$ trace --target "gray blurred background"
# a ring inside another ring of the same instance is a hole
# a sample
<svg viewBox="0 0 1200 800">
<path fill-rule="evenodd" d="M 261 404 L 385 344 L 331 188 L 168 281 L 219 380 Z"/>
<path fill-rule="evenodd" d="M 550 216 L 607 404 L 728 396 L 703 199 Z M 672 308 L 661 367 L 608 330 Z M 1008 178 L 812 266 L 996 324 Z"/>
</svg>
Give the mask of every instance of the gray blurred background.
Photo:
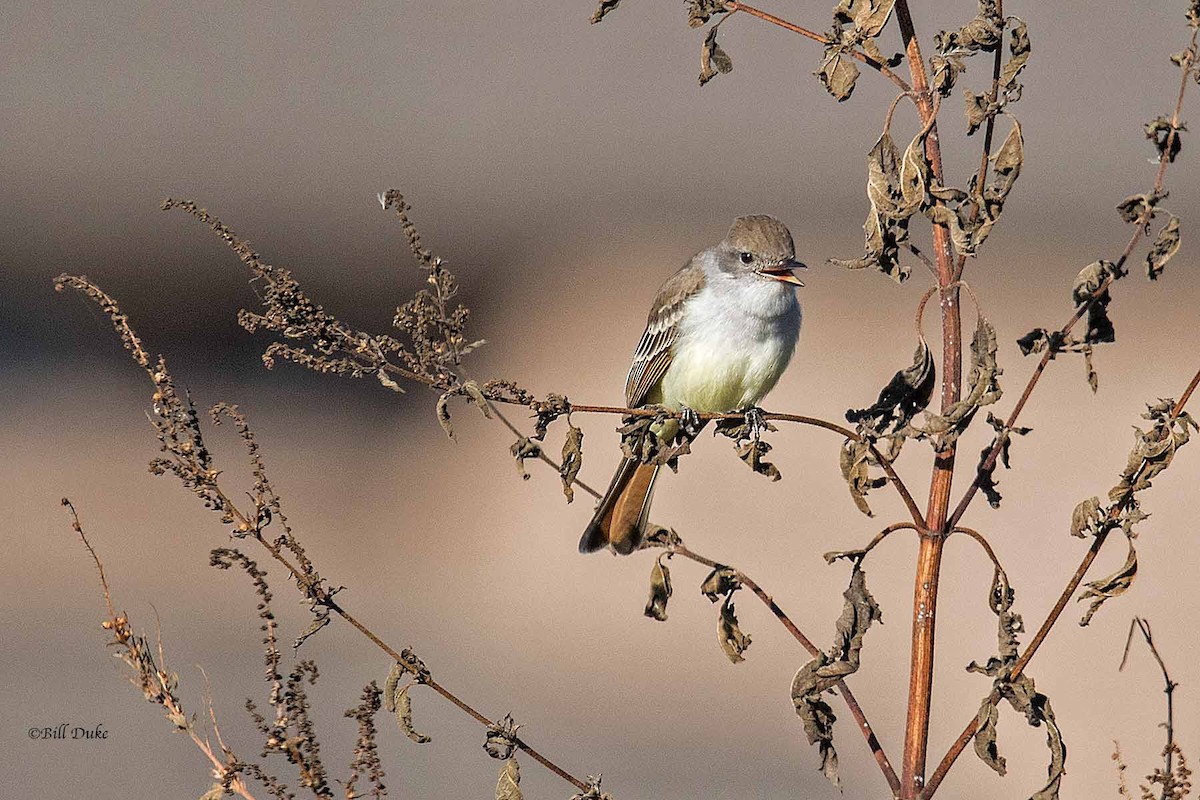
<svg viewBox="0 0 1200 800">
<path fill-rule="evenodd" d="M 380 331 L 420 283 L 393 218 L 380 212 L 375 193 L 392 185 L 406 192 L 427 243 L 457 270 L 476 334 L 490 340 L 470 369 L 594 403 L 619 403 L 629 355 L 657 285 L 695 251 L 719 239 L 735 214 L 764 211 L 785 219 L 810 265 L 860 253 L 865 160 L 893 86 L 867 73 L 849 103 L 834 104 L 811 75 L 821 59 L 817 46 L 747 17 L 722 28 L 736 71 L 696 87 L 701 34 L 687 28 L 679 4 L 629 1 L 600 26 L 587 25 L 592 3 L 443 1 L 436 3 L 254 5 L 8 4 L 0 48 L 0 252 L 5 538 L 1 785 L 15 797 L 197 797 L 210 785 L 203 757 L 141 698 L 106 651 L 96 573 L 57 502 L 70 495 L 107 567 L 118 605 L 148 632 L 159 614 L 166 651 L 193 711 L 201 712 L 205 668 L 227 740 L 248 758 L 259 748 L 241 704 L 265 696 L 249 582 L 207 567 L 207 551 L 228 542 L 222 526 L 177 484 L 144 471 L 156 444 L 143 416 L 150 389 L 96 309 L 79 297 L 54 295 L 50 278 L 64 270 L 89 275 L 120 300 L 151 351 L 164 353 L 201 406 L 229 399 L 248 412 L 297 533 L 349 608 L 395 646 L 413 646 L 440 680 L 495 718 L 511 710 L 529 740 L 576 774 L 600 773 L 618 799 L 833 797 L 789 703 L 790 677 L 807 657 L 749 595 L 737 607 L 753 643 L 745 663 L 731 666 L 713 642 L 716 611 L 696 591 L 705 571 L 676 562 L 669 623 L 641 617 L 651 557 L 579 557 L 574 547 L 592 504 L 564 505 L 557 477 L 541 468 L 522 483 L 507 455 L 508 433 L 461 409 L 455 445 L 436 426 L 430 393 L 404 394 L 259 362 L 266 341 L 236 327 L 236 311 L 255 302 L 238 261 L 195 220 L 156 210 L 162 197 L 189 197 L 208 207 L 347 322 Z M 1028 158 L 1002 222 L 967 275 L 1000 332 L 1006 412 L 1032 368 L 1012 342 L 1032 326 L 1058 327 L 1070 312 L 1069 283 L 1084 263 L 1117 256 L 1129 236 L 1113 206 L 1154 179 L 1141 124 L 1171 107 L 1178 74 L 1166 57 L 1186 43 L 1182 2 L 1005 4 L 1028 19 L 1034 50 L 1020 105 Z M 1156 286 L 1135 273 L 1115 291 L 1116 344 L 1099 350 L 1100 394 L 1090 393 L 1077 357 L 1053 363 L 1022 421 L 1035 431 L 1015 444 L 1000 511 L 977 502 L 964 522 L 992 534 L 1031 627 L 1041 620 L 1085 548 L 1066 531 L 1076 501 L 1106 491 L 1123 465 L 1144 400 L 1178 395 L 1198 365 L 1196 229 L 1200 165 L 1187 138 L 1166 205 L 1184 218 L 1184 248 Z M 1200 731 L 1196 516 L 1200 453 L 1189 448 L 1146 496 L 1139 582 L 1083 630 L 1072 607 L 1029 670 L 1053 702 L 1070 749 L 1064 798 L 1115 796 L 1114 738 L 1137 776 L 1159 762 L 1162 683 L 1145 651 L 1116 672 L 1131 614 L 1149 616 L 1179 688 L 1177 737 L 1194 756 Z M 655 517 L 677 528 L 693 548 L 752 574 L 819 644 L 831 638 L 847 570 L 823 564 L 823 551 L 859 546 L 904 509 L 883 490 L 875 494 L 876 521 L 857 514 L 837 473 L 838 437 L 791 426 L 771 437 L 784 479 L 773 485 L 738 464 L 725 441 L 705 441 L 659 489 Z M 867 402 L 912 353 L 911 310 L 928 283 L 923 271 L 899 288 L 882 276 L 818 266 L 805 277 L 805 329 L 794 363 L 766 407 L 832 418 Z M 991 571 L 975 547 L 952 541 L 945 560 L 931 759 L 940 757 L 990 686 L 962 667 L 995 651 L 994 624 L 984 602 Z M 389 787 L 404 798 L 489 797 L 498 765 L 481 753 L 482 730 L 443 702 L 415 689 L 416 724 L 435 741 L 417 748 L 383 718 L 380 737 Z M 887 624 L 871 631 L 855 690 L 896 762 L 902 734 L 914 542 L 897 535 L 867 567 Z M 355 727 L 342 717 L 367 681 L 387 675 L 387 658 L 336 621 L 303 649 L 323 670 L 313 697 L 330 774 L 343 778 Z M 967 753 L 943 788 L 947 797 L 1027 797 L 1045 778 L 1044 734 L 1006 709 L 1001 724 L 1002 780 Z M 866 749 L 836 702 L 846 797 L 886 796 Z M 585 418 L 585 480 L 603 485 L 618 455 L 612 418 Z M 955 98 L 941 128 L 950 174 L 960 186 L 978 164 L 978 139 L 965 140 Z M 921 40 L 974 14 L 966 3 L 915 4 Z M 285 641 L 308 624 L 291 588 L 266 562 Z M 63 723 L 108 729 L 105 741 L 31 742 L 26 729 Z M 819 30 L 828 26 L 828 3 L 765 3 L 765 8 Z M 222 428 L 211 442 L 230 480 L 246 484 L 239 442 Z M 927 486 L 928 450 L 912 444 L 899 467 L 920 496 Z M 566 786 L 526 760 L 527 797 L 566 797 Z M 1092 577 L 1115 570 L 1126 554 L 1114 539 Z M 961 445 L 967 474 L 987 436 L 976 430 Z M 981 58 L 964 77 L 977 90 L 991 73 Z M 915 122 L 902 106 L 896 138 Z"/>
</svg>

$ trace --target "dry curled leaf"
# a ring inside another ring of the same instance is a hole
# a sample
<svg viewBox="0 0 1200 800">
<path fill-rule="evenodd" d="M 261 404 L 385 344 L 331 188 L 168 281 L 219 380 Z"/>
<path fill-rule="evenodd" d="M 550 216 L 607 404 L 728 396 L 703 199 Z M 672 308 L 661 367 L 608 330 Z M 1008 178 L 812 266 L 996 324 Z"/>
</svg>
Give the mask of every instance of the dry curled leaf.
<svg viewBox="0 0 1200 800">
<path fill-rule="evenodd" d="M 736 446 L 737 456 L 755 472 L 769 478 L 773 481 L 781 480 L 781 474 L 775 464 L 765 460 L 765 456 L 769 453 L 772 448 L 770 444 L 760 439 L 751 439 Z"/>
<path fill-rule="evenodd" d="M 383 696 L 384 708 L 388 711 L 394 713 L 398 725 L 408 738 L 417 743 L 422 744 L 430 742 L 431 738 L 414 730 L 411 703 L 409 691 L 413 684 L 409 683 L 400 688 L 399 681 L 407 672 L 399 662 L 393 664 L 386 681 Z"/>
<path fill-rule="evenodd" d="M 1106 260 L 1100 260 L 1091 263 L 1080 270 L 1075 279 L 1072 289 L 1072 300 L 1077 307 L 1089 301 L 1111 279 L 1115 279 L 1120 277 L 1114 263 Z"/>
<path fill-rule="evenodd" d="M 995 477 L 997 463 L 1002 464 L 1006 469 L 1010 468 L 1010 460 L 1011 436 L 1014 434 L 1024 436 L 1033 430 L 1029 427 L 1017 426 L 1009 428 L 989 411 L 986 419 L 996 432 L 996 436 L 990 444 L 984 447 L 980 454 L 980 461 L 977 467 L 977 479 L 981 490 L 992 508 L 999 508 L 1002 500 Z M 985 469 L 987 458 L 995 447 L 999 447 L 999 458 Z"/>
<path fill-rule="evenodd" d="M 523 800 L 523 796 L 519 787 L 520 781 L 520 773 L 517 760 L 510 757 L 500 771 L 497 783 L 495 795 L 496 800 Z"/>
<path fill-rule="evenodd" d="M 718 641 L 722 649 L 731 662 L 736 664 L 745 660 L 743 654 L 751 643 L 751 636 L 742 632 L 739 626 L 733 603 L 733 592 L 731 591 L 726 597 L 721 607 L 718 623 Z"/>
<path fill-rule="evenodd" d="M 1179 228 L 1180 220 L 1172 214 L 1167 223 L 1158 233 L 1150 251 L 1146 257 L 1146 268 L 1149 279 L 1156 281 L 1168 262 L 1178 251 L 1181 245 Z"/>
<path fill-rule="evenodd" d="M 616 9 L 622 0 L 599 0 L 597 7 L 590 19 L 590 23 L 595 24 L 601 22 L 607 14 Z"/>
<path fill-rule="evenodd" d="M 1144 125 L 1146 137 L 1153 143 L 1160 161 L 1165 157 L 1168 162 L 1173 162 L 1181 150 L 1181 140 L 1180 133 L 1187 130 L 1187 126 L 1182 124 L 1172 125 L 1170 118 L 1159 116 Z"/>
<path fill-rule="evenodd" d="M 400 385 L 390 378 L 384 368 L 380 367 L 376 373 L 378 379 L 383 386 L 397 393 L 404 393 L 405 391 Z"/>
<path fill-rule="evenodd" d="M 521 436 L 514 444 L 510 446 L 510 452 L 514 458 L 517 470 L 523 480 L 529 480 L 531 476 L 525 468 L 524 463 L 526 459 L 540 457 L 542 451 L 540 445 L 527 437 Z"/>
<path fill-rule="evenodd" d="M 518 748 L 517 741 L 517 732 L 521 726 L 515 723 L 510 713 L 506 714 L 504 718 L 488 726 L 486 738 L 483 747 L 490 757 L 500 760 L 509 760 Z"/>
<path fill-rule="evenodd" d="M 562 480 L 564 494 L 569 504 L 574 500 L 573 485 L 581 468 L 583 456 L 582 449 L 583 431 L 571 424 L 568 415 L 568 430 L 564 440 L 561 457 L 560 476 Z"/>
<path fill-rule="evenodd" d="M 1136 551 L 1133 541 L 1129 538 L 1127 558 L 1123 566 L 1113 573 L 1100 579 L 1088 582 L 1078 598 L 1078 603 L 1089 598 L 1092 602 L 1080 621 L 1080 626 L 1087 626 L 1095 614 L 1106 601 L 1124 594 L 1131 586 L 1137 575 L 1138 563 Z"/>
<path fill-rule="evenodd" d="M 814 74 L 818 77 L 828 93 L 841 103 L 850 98 L 854 90 L 860 71 L 852 58 L 846 54 L 844 46 L 838 45 L 832 45 L 826 48 L 824 60 L 820 68 Z"/>
<path fill-rule="evenodd" d="M 667 621 L 667 604 L 672 592 L 672 588 L 669 569 L 663 560 L 668 554 L 664 553 L 656 558 L 652 568 L 650 580 L 650 595 L 644 610 L 645 616 L 660 621 Z"/>
<path fill-rule="evenodd" d="M 997 378 L 1004 372 L 998 365 L 996 356 L 998 348 L 996 331 L 985 316 L 980 315 L 970 347 L 971 353 L 971 366 L 967 376 L 968 387 L 962 398 L 945 409 L 945 413 L 940 415 L 926 412 L 924 421 L 919 425 L 915 422 L 910 424 L 911 434 L 928 439 L 936 451 L 943 451 L 955 442 L 961 433 L 967 429 L 981 407 L 997 402 L 1003 394 Z"/>
<path fill-rule="evenodd" d="M 846 439 L 840 449 L 839 464 L 843 478 L 847 483 L 852 498 L 858 510 L 870 518 L 874 516 L 866 500 L 866 495 L 870 490 L 886 485 L 887 479 L 883 477 L 870 477 L 869 468 L 873 461 L 869 443 L 864 440 Z"/>
<path fill-rule="evenodd" d="M 863 638 L 872 623 L 882 620 L 881 611 L 865 585 L 865 572 L 856 566 L 851 575 L 850 584 L 843 594 L 844 604 L 842 613 L 837 621 L 835 641 L 827 654 L 823 652 L 800 669 L 794 677 L 791 690 L 794 706 L 803 723 L 808 742 L 819 746 L 822 773 L 836 786 L 840 786 L 837 754 L 833 744 L 832 727 L 836 717 L 822 696 L 840 680 L 858 670 L 860 663 Z"/>
<path fill-rule="evenodd" d="M 1106 528 L 1103 524 L 1107 517 L 1107 509 L 1102 506 L 1098 497 L 1093 496 L 1080 502 L 1073 510 L 1070 529 L 1071 535 L 1080 538 L 1097 535 Z"/>
<path fill-rule="evenodd" d="M 1118 213 L 1123 221 L 1131 223 L 1145 223 L 1152 219 L 1156 211 L 1158 203 L 1167 197 L 1167 192 L 1133 194 L 1127 197 L 1117 206 Z"/>
<path fill-rule="evenodd" d="M 741 583 L 736 571 L 729 567 L 723 566 L 718 566 L 711 571 L 701 585 L 701 593 L 714 603 L 724 596 L 729 595 L 741 587 Z"/>
<path fill-rule="evenodd" d="M 436 417 L 439 424 L 450 440 L 456 439 L 451 423 L 451 417 L 448 406 L 449 399 L 453 396 L 454 392 L 446 392 L 441 395 L 438 400 L 436 406 Z"/>
<path fill-rule="evenodd" d="M 733 68 L 732 60 L 725 50 L 717 42 L 718 25 L 714 25 L 709 31 L 702 44 L 701 69 L 699 76 L 699 85 L 703 86 L 718 74 L 725 74 L 731 72 Z"/>
<path fill-rule="evenodd" d="M 726 13 L 724 0 L 685 0 L 685 5 L 687 9 L 689 26 L 694 28 L 702 26 L 708 22 L 711 17 L 720 14 Z"/>
<path fill-rule="evenodd" d="M 1023 673 L 1012 679 L 1011 674 L 1017 662 L 1019 651 L 1018 634 L 1024 630 L 1021 616 L 1010 611 L 1015 596 L 1002 570 L 997 565 L 988 597 L 989 607 L 997 615 L 999 652 L 982 666 L 973 661 L 967 667 L 968 671 L 984 674 L 993 678 L 993 690 L 1015 710 L 1025 715 L 1028 724 L 1035 727 L 1045 725 L 1050 759 L 1046 784 L 1031 796 L 1031 800 L 1056 800 L 1065 767 L 1066 750 L 1048 698 L 1037 692 L 1032 678 Z M 974 748 L 978 757 L 1001 775 L 1006 771 L 1005 759 L 999 754 L 997 738 L 998 700 L 993 702 L 990 694 L 981 704 L 977 718 L 980 723 L 974 737 Z"/>
<path fill-rule="evenodd" d="M 928 406 L 935 384 L 936 372 L 933 356 L 923 337 L 919 342 L 913 356 L 912 365 L 896 372 L 880 392 L 877 401 L 869 408 L 846 411 L 845 418 L 852 423 L 869 421 L 873 430 L 882 433 L 899 430 L 909 423 L 913 416 Z"/>
</svg>

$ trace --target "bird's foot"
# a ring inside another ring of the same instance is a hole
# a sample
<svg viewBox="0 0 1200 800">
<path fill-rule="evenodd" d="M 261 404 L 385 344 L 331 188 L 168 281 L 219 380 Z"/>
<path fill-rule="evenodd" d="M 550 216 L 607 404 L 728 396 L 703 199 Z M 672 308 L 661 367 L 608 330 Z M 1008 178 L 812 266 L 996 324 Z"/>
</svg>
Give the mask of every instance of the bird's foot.
<svg viewBox="0 0 1200 800">
<path fill-rule="evenodd" d="M 681 406 L 679 410 L 679 416 L 681 429 L 689 439 L 694 439 L 698 434 L 703 424 L 696 411 L 686 406 Z"/>
<path fill-rule="evenodd" d="M 752 406 L 743 410 L 747 431 L 751 439 L 758 441 L 764 432 L 774 429 L 766 418 L 764 410 L 756 406 Z"/>
</svg>

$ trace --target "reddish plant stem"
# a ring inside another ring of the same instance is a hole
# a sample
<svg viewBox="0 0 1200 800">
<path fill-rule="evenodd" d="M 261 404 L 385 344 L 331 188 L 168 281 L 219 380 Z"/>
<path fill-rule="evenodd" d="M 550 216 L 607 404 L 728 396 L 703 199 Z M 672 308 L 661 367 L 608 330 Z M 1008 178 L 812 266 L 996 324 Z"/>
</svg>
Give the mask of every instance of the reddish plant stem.
<svg viewBox="0 0 1200 800">
<path fill-rule="evenodd" d="M 955 459 L 955 445 L 935 453 L 927 510 L 925 530 L 921 531 L 914 586 L 908 706 L 902 767 L 901 800 L 913 800 L 923 787 L 933 680 L 938 587 Z M 941 407 L 943 412 L 961 398 L 961 324 L 958 286 L 949 233 L 944 225 L 934 225 L 932 230 L 942 317 L 942 378 Z M 926 155 L 934 178 L 940 183 L 944 183 L 939 137 L 935 119 L 937 108 L 929 88 L 925 65 L 906 0 L 896 0 L 895 13 L 905 47 L 916 101 L 924 124 L 930 129 L 925 141 Z"/>
<path fill-rule="evenodd" d="M 1050 612 L 1027 647 L 1009 673 L 1009 680 L 1016 680 L 1028 665 L 1063 612 L 1108 538 L 1110 530 L 1102 528 L 1096 536 Z M 978 717 L 973 717 L 938 765 L 920 796 L 921 800 L 930 799 L 954 763 L 978 730 Z M 1200 370 L 1198 370 L 1172 409 L 1170 419 L 1175 420 L 1183 410 L 1200 382 Z M 1112 507 L 1109 519 L 1116 519 L 1127 504 L 1130 495 L 1120 503 Z M 1136 485 L 1147 464 L 1144 460 L 1131 480 L 1131 485 Z M 987 698 L 992 702 L 999 700 L 999 693 L 994 689 Z"/>
<path fill-rule="evenodd" d="M 724 567 L 732 569 L 739 582 L 753 593 L 773 614 L 804 649 L 814 658 L 822 652 L 795 624 L 767 592 L 742 571 L 717 562 L 692 551 L 681 543 L 670 548 L 671 552 L 713 569 Z M 839 680 L 836 685 L 838 692 L 849 710 L 890 787 L 894 797 L 899 797 L 900 780 L 896 773 L 856 698 L 844 681 Z M 901 523 L 898 527 L 912 527 L 905 523 Z"/>
<path fill-rule="evenodd" d="M 725 7 L 731 14 L 741 11 L 827 46 L 833 43 L 823 35 L 789 22 L 762 10 L 734 0 L 730 0 L 725 3 Z M 890 69 L 887 65 L 877 61 L 861 51 L 854 49 L 849 49 L 844 52 L 862 63 L 874 69 L 897 85 L 903 92 L 910 92 L 911 88 L 906 81 Z"/>
</svg>

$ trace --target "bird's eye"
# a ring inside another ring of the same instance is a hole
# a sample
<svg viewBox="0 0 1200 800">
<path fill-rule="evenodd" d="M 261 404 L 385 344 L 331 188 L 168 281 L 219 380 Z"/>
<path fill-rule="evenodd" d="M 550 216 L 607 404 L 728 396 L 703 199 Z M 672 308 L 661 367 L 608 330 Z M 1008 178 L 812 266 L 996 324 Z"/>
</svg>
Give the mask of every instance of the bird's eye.
<svg viewBox="0 0 1200 800">
<path fill-rule="evenodd" d="M 740 259 L 743 264 L 750 264 L 753 260 L 753 253 L 743 251 L 739 255 Z"/>
</svg>

